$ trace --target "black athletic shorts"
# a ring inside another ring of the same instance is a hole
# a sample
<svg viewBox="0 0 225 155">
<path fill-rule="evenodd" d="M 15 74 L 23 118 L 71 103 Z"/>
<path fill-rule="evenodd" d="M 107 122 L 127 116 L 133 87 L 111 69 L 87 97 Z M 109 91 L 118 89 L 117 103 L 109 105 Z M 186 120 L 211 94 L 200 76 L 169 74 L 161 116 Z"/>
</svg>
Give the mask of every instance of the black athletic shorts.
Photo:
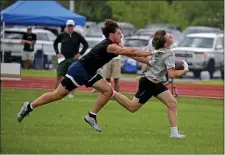
<svg viewBox="0 0 225 155">
<path fill-rule="evenodd" d="M 71 90 L 75 89 L 80 86 L 85 85 L 87 87 L 92 87 L 92 85 L 101 79 L 102 79 L 102 76 L 97 73 L 94 75 L 89 75 L 86 71 L 83 66 L 84 65 L 77 61 L 73 63 L 69 68 L 66 75 L 65 76 L 62 80 L 61 83 L 64 88 L 69 91 L 73 91 Z"/>
<path fill-rule="evenodd" d="M 164 86 L 164 84 L 160 82 L 161 83 L 157 83 L 157 84 L 152 82 L 145 77 L 141 77 L 139 81 L 139 86 L 137 91 L 135 95 L 135 97 L 139 99 L 139 103 L 143 104 L 147 102 L 152 96 L 156 97 L 157 96 L 161 93 L 167 90 L 168 90 L 166 86 Z"/>
</svg>

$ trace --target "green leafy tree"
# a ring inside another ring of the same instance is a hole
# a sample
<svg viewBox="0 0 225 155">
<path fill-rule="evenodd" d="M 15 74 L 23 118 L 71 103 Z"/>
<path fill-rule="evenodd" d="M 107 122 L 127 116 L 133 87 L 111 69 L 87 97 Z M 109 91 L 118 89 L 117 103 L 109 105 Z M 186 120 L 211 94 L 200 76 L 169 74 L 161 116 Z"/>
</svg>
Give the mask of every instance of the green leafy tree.
<svg viewBox="0 0 225 155">
<path fill-rule="evenodd" d="M 222 29 L 224 28 L 224 1 L 220 0 L 212 1 L 191 1 L 175 0 L 170 3 L 167 1 L 146 1 L 142 0 L 130 1 L 112 1 L 106 0 L 102 1 L 98 0 L 86 0 L 88 1 L 80 0 L 75 0 L 75 11 L 80 14 L 86 16 L 87 20 L 99 22 L 104 21 L 105 18 L 112 18 L 118 21 L 124 22 L 128 22 L 134 24 L 138 28 L 144 27 L 144 25 L 148 24 L 152 24 L 163 23 L 177 25 L 184 29 L 188 26 L 195 25 L 207 26 L 218 27 Z M 2 0 L 1 3 L 1 10 L 7 7 L 17 0 Z M 69 8 L 69 1 L 58 0 L 64 7 Z"/>
<path fill-rule="evenodd" d="M 224 25 L 223 26 L 224 16 L 224 10 L 223 1 L 180 1 L 176 0 L 169 4 L 167 1 L 108 1 L 107 3 L 111 6 L 113 14 L 112 15 L 113 18 L 119 21 L 129 22 L 133 24 L 138 27 L 142 27 L 146 24 L 152 24 L 163 23 L 177 25 L 182 27 L 183 29 L 190 25 L 197 25 L 208 26 L 219 27 L 223 29 Z"/>
<path fill-rule="evenodd" d="M 224 8 L 223 1 L 175 1 L 172 5 L 172 6 L 181 8 L 181 11 L 187 20 L 188 21 L 187 25 L 198 25 L 207 26 L 218 27 L 223 29 L 224 25 L 223 26 L 224 20 Z"/>
<path fill-rule="evenodd" d="M 187 25 L 187 21 L 186 21 L 182 11 L 180 9 L 182 8 L 178 5 L 177 8 L 172 8 L 171 5 L 170 7 L 166 1 L 129 1 L 129 4 L 124 1 L 108 1 L 108 3 L 112 8 L 113 14 L 113 18 L 114 18 L 119 21 L 123 21 L 132 23 L 136 26 L 138 27 L 142 27 L 147 24 L 162 23 L 180 25 L 184 27 Z"/>
<path fill-rule="evenodd" d="M 75 12 L 83 15 L 90 21 L 94 21 L 99 22 L 106 18 L 112 18 L 112 10 L 110 6 L 106 3 L 108 1 L 94 1 L 90 0 L 86 1 L 82 0 L 76 0 L 75 3 Z M 57 1 L 60 2 L 64 7 L 69 8 L 69 1 Z"/>
</svg>

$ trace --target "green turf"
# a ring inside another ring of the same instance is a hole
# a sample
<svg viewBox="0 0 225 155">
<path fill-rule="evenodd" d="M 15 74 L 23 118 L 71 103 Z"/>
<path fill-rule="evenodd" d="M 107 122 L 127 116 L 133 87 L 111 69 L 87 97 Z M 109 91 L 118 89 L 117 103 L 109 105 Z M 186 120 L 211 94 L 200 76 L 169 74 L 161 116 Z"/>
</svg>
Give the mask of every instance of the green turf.
<svg viewBox="0 0 225 155">
<path fill-rule="evenodd" d="M 21 72 L 22 77 L 23 76 L 34 77 L 50 77 L 55 78 L 56 74 L 56 71 L 52 70 L 32 70 L 34 69 L 30 70 L 25 70 L 24 68 Z M 121 78 L 135 78 L 138 76 L 135 74 L 123 74 L 122 73 Z"/>
<path fill-rule="evenodd" d="M 180 84 L 195 84 L 208 85 L 212 85 L 223 86 L 224 85 L 224 81 L 222 80 L 208 80 L 204 81 L 175 81 L 176 85 L 177 83 Z"/>
<path fill-rule="evenodd" d="M 107 153 L 113 154 L 118 153 L 127 153 L 131 154 L 146 153 L 152 154 L 156 153 L 167 154 L 179 154 L 183 153 L 192 154 L 203 154 L 208 153 L 212 154 L 223 153 L 223 145 L 224 136 L 223 131 L 224 127 L 223 122 L 223 116 L 224 109 L 223 100 L 188 98 L 178 98 L 179 104 L 179 124 L 180 130 L 187 135 L 186 139 L 169 139 L 169 127 L 167 119 L 167 115 L 165 106 L 155 99 L 150 100 L 141 110 L 133 114 L 127 112 L 114 101 L 110 101 L 99 114 L 98 120 L 103 131 L 102 133 L 98 133 L 91 128 L 83 121 L 83 117 L 91 107 L 95 101 L 96 95 L 88 93 L 82 93 L 76 92 L 74 100 L 66 98 L 61 101 L 44 106 L 37 109 L 28 117 L 21 124 L 16 121 L 17 113 L 20 109 L 22 102 L 26 100 L 32 100 L 47 91 L 2 89 L 1 96 L 1 153 L 44 154 L 61 154 L 90 153 L 94 154 Z"/>
<path fill-rule="evenodd" d="M 23 69 L 21 72 L 21 76 L 30 77 L 42 77 L 55 78 L 56 76 L 56 72 L 52 70 L 27 70 Z M 208 81 L 203 81 L 193 82 L 187 81 L 189 82 L 177 81 L 176 83 L 192 84 L 196 84 L 213 85 L 224 85 L 224 81 L 222 80 L 210 80 Z M 121 74 L 121 78 L 129 78 L 134 80 L 136 79 L 138 75 L 136 74 Z"/>
<path fill-rule="evenodd" d="M 21 74 L 22 76 L 35 77 L 51 77 L 55 78 L 56 74 L 56 72 L 52 70 L 22 70 Z M 135 74 L 123 74 L 122 73 L 121 78 L 135 78 L 138 76 Z"/>
<path fill-rule="evenodd" d="M 222 80 L 210 80 L 208 81 L 204 81 L 196 82 L 196 84 L 201 84 L 214 85 L 224 85 L 224 81 Z"/>
<path fill-rule="evenodd" d="M 50 77 L 55 78 L 56 76 L 56 71 L 52 70 L 32 70 L 34 69 L 28 70 L 24 69 L 21 71 L 21 75 L 23 76 L 34 77 L 48 77 L 52 78 Z"/>
</svg>

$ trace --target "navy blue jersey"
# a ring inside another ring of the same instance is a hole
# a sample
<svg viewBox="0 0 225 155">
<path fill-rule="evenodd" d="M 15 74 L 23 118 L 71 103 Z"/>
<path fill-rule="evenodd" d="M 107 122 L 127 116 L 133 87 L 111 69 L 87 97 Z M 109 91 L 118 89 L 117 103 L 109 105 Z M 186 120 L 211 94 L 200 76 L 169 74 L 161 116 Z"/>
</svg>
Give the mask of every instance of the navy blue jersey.
<svg viewBox="0 0 225 155">
<path fill-rule="evenodd" d="M 115 57 L 118 56 L 117 54 L 109 53 L 107 51 L 108 44 L 109 45 L 114 43 L 109 39 L 105 39 L 90 50 L 90 52 L 79 60 L 83 65 L 87 73 L 91 75 L 95 74 L 97 70 L 103 66 Z"/>
</svg>

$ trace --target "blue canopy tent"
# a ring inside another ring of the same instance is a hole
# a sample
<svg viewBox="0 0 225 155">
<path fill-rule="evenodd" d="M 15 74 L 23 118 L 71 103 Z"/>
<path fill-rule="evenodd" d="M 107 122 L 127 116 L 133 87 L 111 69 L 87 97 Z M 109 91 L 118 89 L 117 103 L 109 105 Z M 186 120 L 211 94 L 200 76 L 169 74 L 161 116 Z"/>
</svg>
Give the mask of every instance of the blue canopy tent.
<svg viewBox="0 0 225 155">
<path fill-rule="evenodd" d="M 1 11 L 1 22 L 3 22 L 7 25 L 29 25 L 50 26 L 61 26 L 65 25 L 66 21 L 69 19 L 71 19 L 75 21 L 76 25 L 79 25 L 84 26 L 85 24 L 86 18 L 83 16 L 72 12 L 65 8 L 61 5 L 55 1 L 17 1 L 17 2 L 13 4 L 7 8 Z"/>
<path fill-rule="evenodd" d="M 61 5 L 55 1 L 30 1 L 27 0 L 23 1 L 18 1 L 7 8 L 1 11 L 1 23 L 3 26 L 3 37 L 2 37 L 4 40 L 4 31 L 5 25 L 29 25 L 48 26 L 64 26 L 67 20 L 71 19 L 75 21 L 76 25 L 84 26 L 86 21 L 86 17 L 83 16 L 72 12 Z M 4 61 L 4 48 L 3 50 L 3 63 Z"/>
</svg>

